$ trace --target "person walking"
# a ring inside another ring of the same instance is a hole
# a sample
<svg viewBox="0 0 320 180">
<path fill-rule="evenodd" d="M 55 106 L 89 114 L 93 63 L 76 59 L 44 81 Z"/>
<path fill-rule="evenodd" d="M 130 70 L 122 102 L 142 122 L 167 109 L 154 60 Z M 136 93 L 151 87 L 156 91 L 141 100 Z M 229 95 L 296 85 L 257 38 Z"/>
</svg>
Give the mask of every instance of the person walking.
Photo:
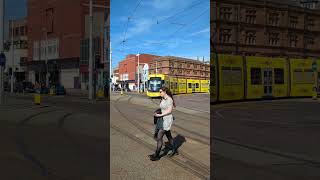
<svg viewBox="0 0 320 180">
<path fill-rule="evenodd" d="M 160 154 L 163 143 L 163 136 L 166 135 L 170 144 L 171 144 L 172 150 L 172 152 L 168 155 L 171 157 L 177 154 L 177 149 L 174 144 L 170 129 L 173 123 L 174 118 L 172 114 L 172 111 L 175 106 L 175 103 L 172 94 L 168 88 L 164 86 L 160 88 L 160 95 L 162 99 L 161 100 L 160 104 L 161 114 L 157 113 L 158 112 L 154 113 L 155 118 L 156 117 L 162 117 L 162 121 L 158 121 L 161 123 L 157 123 L 156 138 L 157 143 L 157 147 L 155 153 L 151 155 L 149 155 L 151 161 L 156 161 L 160 159 Z"/>
</svg>

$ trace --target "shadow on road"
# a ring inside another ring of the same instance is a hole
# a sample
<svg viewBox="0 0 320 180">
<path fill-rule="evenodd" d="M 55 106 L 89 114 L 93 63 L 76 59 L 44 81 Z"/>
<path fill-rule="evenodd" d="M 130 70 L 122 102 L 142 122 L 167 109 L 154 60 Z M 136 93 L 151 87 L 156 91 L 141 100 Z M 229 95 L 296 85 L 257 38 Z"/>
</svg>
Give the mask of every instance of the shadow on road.
<svg viewBox="0 0 320 180">
<path fill-rule="evenodd" d="M 182 144 L 186 142 L 186 141 L 185 137 L 179 134 L 177 136 L 173 138 L 174 143 L 178 151 L 179 149 L 182 145 Z M 170 144 L 169 142 L 165 142 L 165 148 L 163 150 L 163 154 L 161 155 L 162 157 L 167 155 L 171 149 L 172 149 Z"/>
</svg>

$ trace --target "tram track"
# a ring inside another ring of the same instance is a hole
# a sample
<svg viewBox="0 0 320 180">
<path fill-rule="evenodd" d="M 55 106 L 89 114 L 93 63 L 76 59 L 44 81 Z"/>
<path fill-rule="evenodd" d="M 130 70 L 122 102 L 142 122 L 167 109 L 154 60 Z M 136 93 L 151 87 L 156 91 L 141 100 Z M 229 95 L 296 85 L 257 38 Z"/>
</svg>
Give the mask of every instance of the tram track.
<svg viewBox="0 0 320 180">
<path fill-rule="evenodd" d="M 55 113 L 55 112 L 63 110 L 64 109 L 60 108 L 52 107 L 55 109 L 52 109 L 32 114 L 23 119 L 16 125 L 17 131 L 16 139 L 16 143 L 18 151 L 25 159 L 30 161 L 34 166 L 39 168 L 41 172 L 39 173 L 44 177 L 45 177 L 49 179 L 62 180 L 79 179 L 79 177 L 70 177 L 66 178 L 59 176 L 56 172 L 56 170 L 47 166 L 31 152 L 30 151 L 26 142 L 25 137 L 22 131 L 23 128 L 27 128 L 34 127 L 33 125 L 29 125 L 27 124 L 31 122 L 36 118 L 43 115 L 48 115 L 51 113 Z M 64 112 L 63 113 L 60 117 L 56 119 L 56 124 L 55 128 L 63 129 L 63 125 L 66 119 L 79 111 L 84 110 L 86 106 L 81 106 L 78 111 Z M 69 135 L 63 130 L 62 132 L 64 136 L 70 139 L 70 135 Z M 45 108 L 49 107 L 50 106 L 45 106 Z"/>
<path fill-rule="evenodd" d="M 180 150 L 179 156 L 181 156 L 181 160 L 179 157 L 166 158 L 169 160 L 173 162 L 184 169 L 191 171 L 193 174 L 203 179 L 209 179 L 210 173 L 210 167 L 195 159 L 186 154 L 183 150 Z M 133 118 L 130 118 L 119 109 L 118 103 L 114 103 L 114 105 L 115 109 L 119 112 L 122 117 L 132 125 L 148 136 L 148 137 L 153 138 L 153 134 L 144 128 L 137 122 L 133 120 L 129 120 Z M 152 150 L 154 150 L 154 145 L 152 145 L 142 140 L 127 132 L 127 131 L 113 125 L 111 125 L 112 128 L 117 130 L 123 134 L 129 137 L 139 143 L 147 147 Z"/>
</svg>

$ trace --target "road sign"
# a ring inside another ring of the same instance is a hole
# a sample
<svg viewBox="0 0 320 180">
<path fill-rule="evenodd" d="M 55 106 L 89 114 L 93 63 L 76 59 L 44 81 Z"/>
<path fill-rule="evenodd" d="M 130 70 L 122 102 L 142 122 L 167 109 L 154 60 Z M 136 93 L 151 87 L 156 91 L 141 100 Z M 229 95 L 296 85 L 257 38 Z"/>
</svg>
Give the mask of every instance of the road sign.
<svg viewBox="0 0 320 180">
<path fill-rule="evenodd" d="M 312 64 L 312 70 L 315 71 L 317 70 L 317 64 L 318 63 L 314 62 Z"/>
<path fill-rule="evenodd" d="M 0 53 L 0 66 L 5 66 L 6 58 L 5 54 L 4 53 Z"/>
</svg>

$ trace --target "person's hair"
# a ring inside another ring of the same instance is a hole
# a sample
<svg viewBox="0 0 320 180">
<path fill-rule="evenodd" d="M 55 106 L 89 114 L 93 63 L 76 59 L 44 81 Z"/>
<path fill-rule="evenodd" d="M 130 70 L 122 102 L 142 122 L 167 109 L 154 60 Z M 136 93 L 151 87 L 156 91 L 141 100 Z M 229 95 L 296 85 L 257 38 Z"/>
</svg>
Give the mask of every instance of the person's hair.
<svg viewBox="0 0 320 180">
<path fill-rule="evenodd" d="M 173 101 L 173 106 L 176 107 L 175 101 L 174 100 L 173 95 L 169 88 L 168 88 L 164 86 L 163 85 L 160 89 L 165 92 L 166 92 L 167 95 L 170 96 Z"/>
</svg>

